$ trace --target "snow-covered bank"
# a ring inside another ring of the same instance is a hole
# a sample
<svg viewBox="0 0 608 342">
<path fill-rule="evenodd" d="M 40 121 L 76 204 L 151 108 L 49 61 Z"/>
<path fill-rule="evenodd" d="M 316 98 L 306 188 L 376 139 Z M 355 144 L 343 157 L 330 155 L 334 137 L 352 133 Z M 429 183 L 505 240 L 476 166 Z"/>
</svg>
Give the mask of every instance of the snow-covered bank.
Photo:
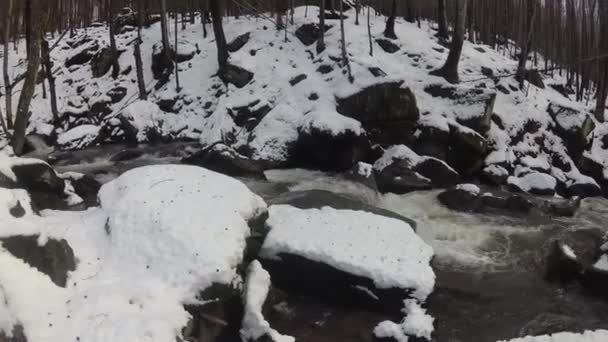
<svg viewBox="0 0 608 342">
<path fill-rule="evenodd" d="M 509 341 L 499 341 L 502 342 L 599 342 L 608 340 L 608 330 L 599 330 L 595 331 L 587 331 L 581 334 L 575 333 L 556 333 L 558 334 L 540 336 L 530 337 L 532 336 L 513 339 Z"/>
</svg>

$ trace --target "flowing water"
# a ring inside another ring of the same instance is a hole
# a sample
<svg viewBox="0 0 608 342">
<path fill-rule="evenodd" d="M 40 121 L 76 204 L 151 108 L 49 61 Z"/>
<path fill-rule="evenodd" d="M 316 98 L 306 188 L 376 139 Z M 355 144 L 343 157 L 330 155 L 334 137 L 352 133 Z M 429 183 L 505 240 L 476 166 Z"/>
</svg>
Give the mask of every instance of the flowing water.
<svg viewBox="0 0 608 342">
<path fill-rule="evenodd" d="M 459 213 L 446 208 L 437 201 L 437 191 L 419 192 L 406 195 L 383 195 L 339 175 L 295 169 L 268 171 L 266 180 L 242 178 L 243 182 L 267 200 L 287 191 L 318 189 L 344 194 L 370 204 L 390 210 L 417 221 L 417 232 L 436 252 L 433 264 L 437 279 L 436 290 L 427 303 L 428 310 L 436 318 L 434 340 L 442 342 L 491 342 L 516 337 L 527 323 L 542 314 L 557 314 L 569 316 L 585 329 L 608 328 L 608 303 L 586 294 L 576 283 L 567 285 L 551 283 L 543 279 L 543 256 L 548 242 L 564 231 L 591 228 L 605 229 L 605 220 L 608 216 L 608 199 L 585 199 L 574 218 L 534 218 Z M 371 333 L 374 325 L 384 316 L 355 309 L 328 305 L 311 299 L 294 296 L 289 301 L 294 316 L 290 320 L 270 319 L 277 329 L 295 336 L 297 341 L 324 342 L 372 341 Z M 57 153 L 55 166 L 60 172 L 75 171 L 93 175 L 102 182 L 109 181 L 129 169 L 144 165 L 170 163 L 177 163 L 188 150 L 198 148 L 195 144 L 176 143 L 162 146 L 141 146 L 136 149 L 144 154 L 133 160 L 120 162 L 111 162 L 109 157 L 125 148 L 121 145 L 71 152 Z"/>
</svg>

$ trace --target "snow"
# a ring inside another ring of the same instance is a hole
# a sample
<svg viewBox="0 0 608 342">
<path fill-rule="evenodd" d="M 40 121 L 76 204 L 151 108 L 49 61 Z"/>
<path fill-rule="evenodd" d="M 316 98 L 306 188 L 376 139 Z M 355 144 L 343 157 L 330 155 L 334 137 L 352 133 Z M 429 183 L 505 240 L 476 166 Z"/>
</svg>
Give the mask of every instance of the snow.
<svg viewBox="0 0 608 342">
<path fill-rule="evenodd" d="M 365 212 L 348 210 L 338 210 L 328 207 L 317 209 L 300 209 L 287 205 L 274 205 L 269 208 L 269 218 L 267 222 L 270 231 L 262 246 L 261 256 L 267 258 L 279 258 L 280 253 L 289 253 L 301 256 L 313 261 L 324 263 L 343 271 L 371 279 L 377 288 L 386 289 L 395 287 L 414 289 L 413 296 L 423 302 L 432 291 L 436 279 L 430 264 L 434 251 L 420 239 L 409 225 L 402 221 Z"/>
<path fill-rule="evenodd" d="M 539 190 L 551 190 L 556 188 L 557 182 L 555 178 L 549 175 L 543 173 L 537 172 L 533 172 L 520 177 L 510 176 L 507 181 L 509 183 L 517 186 L 524 191 L 528 192 L 534 189 Z"/>
<path fill-rule="evenodd" d="M 525 337 L 517 338 L 507 341 L 498 341 L 501 342 L 602 342 L 608 340 L 608 330 L 597 330 L 595 331 L 586 331 L 583 333 L 577 333 L 565 332 L 557 333 L 552 335 L 534 336 L 529 336 Z"/>
<path fill-rule="evenodd" d="M 594 268 L 595 268 L 599 270 L 608 272 L 608 255 L 605 254 L 600 257 L 600 259 L 594 264 Z"/>
<path fill-rule="evenodd" d="M 458 184 L 456 187 L 457 190 L 462 190 L 472 194 L 476 196 L 479 195 L 479 194 L 481 190 L 480 189 L 477 185 L 473 184 Z"/>
<path fill-rule="evenodd" d="M 371 177 L 373 172 L 373 166 L 370 164 L 362 162 L 358 162 L 356 166 L 357 174 L 363 176 L 367 178 Z"/>
<path fill-rule="evenodd" d="M 565 244 L 564 243 L 561 247 L 563 253 L 569 258 L 573 260 L 577 260 L 578 259 L 576 254 L 572 249 L 571 247 Z"/>
<path fill-rule="evenodd" d="M 418 155 L 408 147 L 404 145 L 395 145 L 385 150 L 381 158 L 376 161 L 373 166 L 375 171 L 380 172 L 385 168 L 390 165 L 397 161 L 402 160 L 407 160 L 413 167 L 417 164 L 422 161 L 421 157 Z"/>
<path fill-rule="evenodd" d="M 494 164 L 490 164 L 492 165 L 489 165 L 484 168 L 484 172 L 497 176 L 508 176 L 508 171 L 502 167 Z"/>
<path fill-rule="evenodd" d="M 378 324 L 374 330 L 374 335 L 379 338 L 387 338 L 392 337 L 398 342 L 408 342 L 409 337 L 423 338 L 430 341 L 432 332 L 434 331 L 434 325 L 433 327 L 434 318 L 426 313 L 426 310 L 422 308 L 416 300 L 409 299 L 404 301 L 404 306 L 403 313 L 406 315 L 403 320 L 399 324 L 389 321 L 384 321 Z"/>
<path fill-rule="evenodd" d="M 82 125 L 74 128 L 70 130 L 60 134 L 57 139 L 57 143 L 62 146 L 67 146 L 71 148 L 80 148 L 88 146 L 94 141 L 96 140 L 98 136 L 101 129 L 99 126 L 93 125 Z"/>
<path fill-rule="evenodd" d="M 293 337 L 282 335 L 270 327 L 270 325 L 263 316 L 262 309 L 268 295 L 271 284 L 270 274 L 265 270 L 259 262 L 256 260 L 249 265 L 244 291 L 244 315 L 242 324 L 241 335 L 243 341 L 256 341 L 266 335 L 270 336 L 273 342 L 295 342 Z"/>
<path fill-rule="evenodd" d="M 362 128 L 361 123 L 356 120 L 344 116 L 334 111 L 336 110 L 329 110 L 325 111 L 314 111 L 305 115 L 300 128 L 302 131 L 310 134 L 314 129 L 322 132 L 329 133 L 334 136 L 350 133 L 358 136 L 363 134 L 364 130 Z"/>
<path fill-rule="evenodd" d="M 186 303 L 201 303 L 196 295 L 213 283 L 232 284 L 240 281 L 235 268 L 242 261 L 245 241 L 249 234 L 247 221 L 266 211 L 266 204 L 237 180 L 198 167 L 175 165 L 162 165 L 133 169 L 103 186 L 99 195 L 101 207 L 78 212 L 43 211 L 41 216 L 34 215 L 26 202 L 21 201 L 28 214 L 18 220 L 0 209 L 0 221 L 8 223 L 0 226 L 0 236 L 40 234 L 39 243 L 43 245 L 48 238 L 65 239 L 73 249 L 77 262 L 77 269 L 69 274 L 66 288 L 58 287 L 46 276 L 0 248 L 0 295 L 8 300 L 9 316 L 0 313 L 0 329 L 18 322 L 23 325 L 30 342 L 61 341 L 142 341 L 157 342 L 174 341 L 188 321 L 189 315 L 182 305 Z M 20 190 L 0 189 L 0 203 L 14 203 L 14 197 L 28 196 Z"/>
</svg>

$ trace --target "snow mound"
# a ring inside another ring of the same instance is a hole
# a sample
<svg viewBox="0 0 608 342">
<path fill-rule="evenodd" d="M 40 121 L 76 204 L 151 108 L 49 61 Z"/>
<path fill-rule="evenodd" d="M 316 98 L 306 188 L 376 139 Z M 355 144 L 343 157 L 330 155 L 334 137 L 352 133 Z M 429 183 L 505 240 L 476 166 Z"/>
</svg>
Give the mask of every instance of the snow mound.
<svg viewBox="0 0 608 342">
<path fill-rule="evenodd" d="M 566 332 L 558 333 L 551 335 L 536 336 L 534 337 L 530 336 L 519 338 L 513 339 L 509 341 L 499 341 L 502 342 L 602 342 L 608 340 L 608 330 L 597 330 L 595 331 L 586 331 L 582 334 Z"/>
<path fill-rule="evenodd" d="M 381 172 L 385 168 L 399 160 L 406 160 L 414 166 L 419 163 L 423 159 L 421 157 L 408 147 L 404 145 L 395 145 L 385 150 L 381 158 L 376 161 L 373 166 L 377 172 Z"/>
<path fill-rule="evenodd" d="M 293 337 L 281 335 L 275 330 L 271 328 L 269 323 L 265 319 L 262 312 L 262 308 L 268 295 L 271 284 L 270 274 L 264 269 L 260 263 L 256 260 L 251 263 L 249 267 L 244 292 L 244 299 L 245 303 L 243 320 L 241 334 L 243 341 L 257 341 L 265 336 L 269 336 L 273 342 L 296 342 Z"/>
<path fill-rule="evenodd" d="M 391 321 L 384 321 L 378 324 L 374 330 L 374 335 L 379 338 L 392 338 L 399 342 L 408 342 L 410 337 L 423 338 L 430 341 L 432 332 L 434 331 L 434 325 L 433 327 L 434 318 L 426 313 L 426 310 L 421 307 L 415 300 L 405 300 L 403 312 L 406 315 L 402 321 L 398 324 Z"/>
<path fill-rule="evenodd" d="M 552 191 L 556 188 L 557 183 L 556 179 L 550 175 L 538 172 L 533 172 L 520 177 L 510 176 L 507 181 L 508 183 L 516 186 L 525 192 L 538 191 L 544 192 L 545 191 Z"/>
<path fill-rule="evenodd" d="M 456 186 L 457 191 L 458 190 L 460 190 L 473 194 L 474 196 L 478 196 L 481 190 L 480 189 L 477 185 L 473 184 L 460 184 Z"/>
<path fill-rule="evenodd" d="M 432 248 L 422 241 L 408 224 L 403 221 L 360 211 L 346 210 L 338 210 L 328 207 L 320 209 L 300 209 L 287 205 L 272 205 L 269 210 L 270 215 L 267 224 L 271 229 L 261 249 L 261 257 L 272 259 L 280 258 L 280 254 L 285 253 L 301 256 L 313 261 L 324 263 L 346 272 L 371 279 L 376 287 L 382 289 L 394 288 L 412 289 L 414 297 L 422 301 L 433 291 L 435 276 L 430 265 L 433 254 Z"/>
</svg>

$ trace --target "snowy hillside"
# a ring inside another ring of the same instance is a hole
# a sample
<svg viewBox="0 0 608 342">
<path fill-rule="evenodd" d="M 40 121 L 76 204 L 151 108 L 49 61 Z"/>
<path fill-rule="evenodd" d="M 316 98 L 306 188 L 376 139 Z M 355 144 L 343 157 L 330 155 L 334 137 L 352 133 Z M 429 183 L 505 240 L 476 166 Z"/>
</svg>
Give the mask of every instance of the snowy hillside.
<svg viewBox="0 0 608 342">
<path fill-rule="evenodd" d="M 99 25 L 79 31 L 75 37 L 61 41 L 51 55 L 55 64 L 61 119 L 53 125 L 48 102 L 37 89 L 29 132 L 47 135 L 61 148 L 80 148 L 109 141 L 132 141 L 194 139 L 208 146 L 219 141 L 233 147 L 242 157 L 267 167 L 306 165 L 339 170 L 353 164 L 353 159 L 335 165 L 309 151 L 323 149 L 323 143 L 307 144 L 305 136 L 340 136 L 344 144 L 356 145 L 348 151 L 330 149 L 329 155 L 354 155 L 349 158 L 373 162 L 373 157 L 358 137 L 366 134 L 372 143 L 409 145 L 418 153 L 444 160 L 464 176 L 475 174 L 500 184 L 508 183 L 525 191 L 548 185 L 563 195 L 597 195 L 606 184 L 603 171 L 608 169 L 608 153 L 602 139 L 608 131 L 604 125 L 596 125 L 584 103 L 575 102 L 550 86 L 563 86 L 565 79 L 545 79 L 545 90 L 532 85 L 527 91 L 519 91 L 514 77 L 503 77 L 514 73 L 517 61 L 488 47 L 465 43 L 460 69 L 462 83 L 455 87 L 428 73 L 442 66 L 449 50 L 438 42 L 430 23 L 423 23 L 421 30 L 414 24 L 398 20 L 396 28 L 398 40 L 383 39 L 384 17 L 371 17 L 374 55 L 370 57 L 366 25 L 354 26 L 354 11 L 349 11 L 346 21 L 347 47 L 354 82 L 350 82 L 340 59 L 339 21 L 328 19 L 327 50 L 317 56 L 314 45 L 306 46 L 314 35 L 314 26 L 301 26 L 316 22 L 316 9 L 297 8 L 294 25 L 288 28 L 287 38 L 263 18 L 227 18 L 225 25 L 229 42 L 235 40 L 229 62 L 253 73 L 253 79 L 241 88 L 224 84 L 217 76 L 216 48 L 212 35 L 204 40 L 201 25 L 189 25 L 179 32 L 178 50 L 181 90 L 177 93 L 173 77 L 165 85 L 153 78 L 152 55 L 160 40 L 160 23 L 143 30 L 144 77 L 150 94 L 148 102 L 138 102 L 133 53 L 135 30 L 127 26 L 117 35 L 121 72 L 117 80 L 111 79 L 108 64 L 102 77 L 93 77 L 99 68 L 101 51 L 109 44 L 107 28 Z M 372 122 L 397 119 L 389 138 L 376 136 Z M 13 76 L 21 74 L 24 68 L 23 57 L 12 54 Z M 539 177 L 524 177 L 535 172 L 550 175 L 551 180 L 538 184 Z M 381 96 L 404 97 L 387 104 Z"/>
</svg>

